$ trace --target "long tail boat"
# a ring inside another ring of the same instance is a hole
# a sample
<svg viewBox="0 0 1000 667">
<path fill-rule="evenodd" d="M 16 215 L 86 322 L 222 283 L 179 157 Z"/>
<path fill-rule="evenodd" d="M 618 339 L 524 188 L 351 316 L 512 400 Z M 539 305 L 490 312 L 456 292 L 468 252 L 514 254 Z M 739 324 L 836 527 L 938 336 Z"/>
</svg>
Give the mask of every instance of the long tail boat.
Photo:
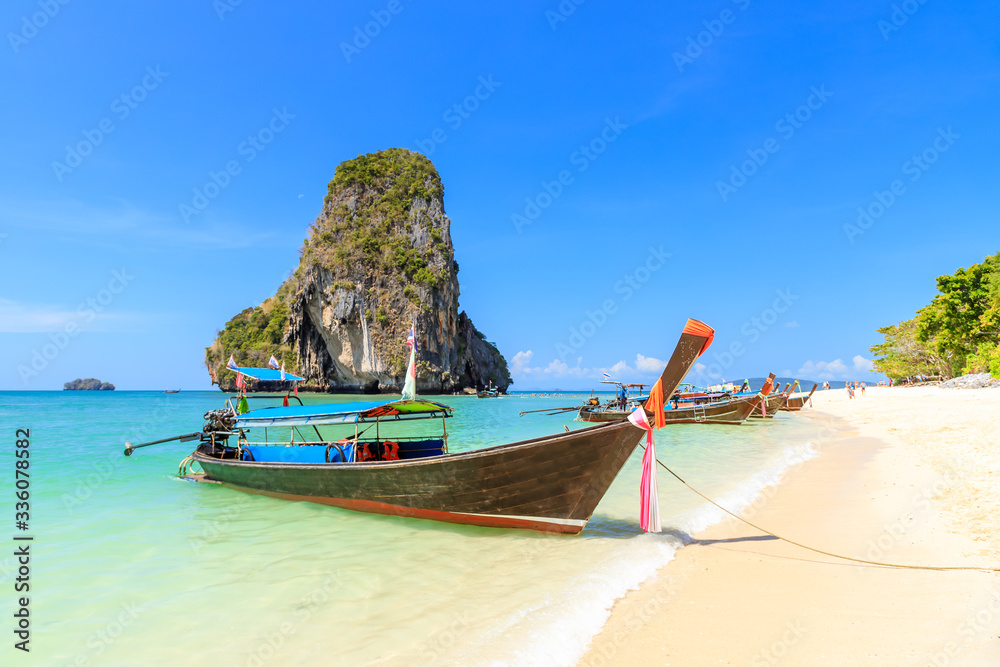
<svg viewBox="0 0 1000 667">
<path fill-rule="evenodd" d="M 454 409 L 437 402 L 419 399 L 405 388 L 403 399 L 366 403 L 268 407 L 240 413 L 228 399 L 226 408 L 208 413 L 202 432 L 177 437 L 182 440 L 200 440 L 198 447 L 181 465 L 182 476 L 253 493 L 291 500 L 312 502 L 360 511 L 467 524 L 573 534 L 579 533 L 646 431 L 625 420 L 472 451 L 451 451 L 446 424 Z M 712 341 L 715 331 L 697 320 L 689 320 L 659 382 L 661 406 Z M 414 436 L 411 423 L 420 420 L 441 425 L 439 434 Z M 200 464 L 204 474 L 185 475 L 193 464 Z M 342 430 L 339 435 L 323 435 L 319 427 Z M 126 455 L 143 445 L 126 445 Z"/>
<path fill-rule="evenodd" d="M 484 387 L 484 389 L 476 392 L 477 398 L 496 398 L 500 396 L 499 388 L 492 385 L 492 381 L 490 381 L 488 387 Z"/>
<path fill-rule="evenodd" d="M 664 419 L 667 424 L 701 423 L 714 424 L 741 424 L 748 418 L 755 407 L 762 399 L 755 394 L 751 396 L 735 396 L 728 392 L 717 393 L 694 391 L 690 392 L 675 392 L 664 406 Z M 626 392 L 627 388 L 644 388 L 649 385 L 627 385 L 616 383 L 620 385 L 622 393 L 615 399 L 603 405 L 585 405 L 579 409 L 577 419 L 586 422 L 600 422 L 619 421 L 627 418 L 636 404 L 642 404 L 645 397 L 633 397 Z"/>
<path fill-rule="evenodd" d="M 782 394 L 774 391 L 774 380 L 777 374 L 771 373 L 766 380 L 757 397 L 764 396 L 763 401 L 758 401 L 750 415 L 751 419 L 773 418 L 783 404 L 786 397 Z M 767 410 L 765 415 L 761 405 Z"/>
<path fill-rule="evenodd" d="M 813 387 L 808 394 L 801 393 L 797 395 L 793 395 L 788 398 L 784 407 L 784 409 L 791 411 L 799 411 L 804 407 L 806 403 L 810 401 L 813 394 L 818 389 L 818 384 L 814 383 Z"/>
<path fill-rule="evenodd" d="M 664 408 L 665 421 L 669 424 L 688 423 L 731 424 L 741 424 L 746 421 L 762 399 L 757 396 L 744 396 L 712 401 L 673 401 Z"/>
<path fill-rule="evenodd" d="M 616 396 L 602 405 L 597 398 L 592 398 L 583 406 L 579 408 L 577 420 L 585 422 L 612 422 L 627 419 L 636 406 L 640 405 L 648 399 L 648 394 L 644 391 L 651 385 L 632 383 L 624 383 L 612 380 L 601 380 L 605 384 L 612 384 L 616 386 Z"/>
</svg>

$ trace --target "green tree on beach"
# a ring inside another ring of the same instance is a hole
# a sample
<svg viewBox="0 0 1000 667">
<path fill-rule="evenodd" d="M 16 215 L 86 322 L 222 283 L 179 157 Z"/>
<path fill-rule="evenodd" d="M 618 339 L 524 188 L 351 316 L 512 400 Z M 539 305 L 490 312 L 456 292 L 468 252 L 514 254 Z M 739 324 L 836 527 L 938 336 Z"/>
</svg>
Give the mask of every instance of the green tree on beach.
<svg viewBox="0 0 1000 667">
<path fill-rule="evenodd" d="M 878 356 L 872 364 L 875 370 L 895 379 L 916 375 L 936 375 L 944 372 L 949 367 L 945 361 L 935 353 L 932 346 L 918 340 L 919 318 L 916 317 L 898 324 L 880 328 L 877 331 L 885 337 L 885 342 L 871 347 L 869 351 Z"/>
<path fill-rule="evenodd" d="M 954 274 L 937 277 L 938 293 L 930 304 L 918 310 L 915 317 L 899 324 L 878 329 L 886 341 L 870 348 L 875 355 L 874 368 L 894 379 L 921 374 L 940 374 L 947 378 L 964 373 L 990 372 L 994 377 L 1000 377 L 1000 252 L 986 258 L 982 263 L 959 269 Z"/>
</svg>

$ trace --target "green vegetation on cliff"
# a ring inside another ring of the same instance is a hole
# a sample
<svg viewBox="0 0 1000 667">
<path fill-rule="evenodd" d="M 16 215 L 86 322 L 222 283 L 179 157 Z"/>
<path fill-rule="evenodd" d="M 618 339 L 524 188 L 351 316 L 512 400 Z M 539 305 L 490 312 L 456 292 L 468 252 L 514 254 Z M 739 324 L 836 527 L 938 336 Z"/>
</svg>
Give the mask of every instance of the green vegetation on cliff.
<svg viewBox="0 0 1000 667">
<path fill-rule="evenodd" d="M 312 237 L 304 242 L 304 258 L 314 260 L 331 269 L 363 264 L 368 270 L 386 274 L 396 273 L 415 283 L 436 287 L 449 278 L 449 269 L 455 267 L 451 250 L 438 229 L 431 228 L 429 232 L 433 244 L 430 250 L 421 251 L 413 247 L 409 218 L 413 205 L 419 201 L 426 205 L 443 195 L 443 185 L 431 161 L 422 155 L 403 149 L 395 148 L 361 156 L 338 165 L 325 200 L 328 206 L 349 188 L 356 186 L 362 194 L 353 208 L 342 202 L 336 204 L 329 218 L 319 220 L 312 226 Z M 443 256 L 446 265 L 435 271 L 433 267 L 436 254 Z"/>
<path fill-rule="evenodd" d="M 874 369 L 893 378 L 922 374 L 942 374 L 946 379 L 960 374 L 989 372 L 995 377 L 1000 377 L 1000 252 L 968 268 L 960 268 L 955 274 L 940 276 L 937 280 L 938 295 L 912 319 L 877 330 L 886 338 L 884 342 L 870 348 L 875 355 Z"/>
<path fill-rule="evenodd" d="M 289 317 L 289 308 L 287 304 L 288 287 L 286 282 L 274 298 L 267 299 L 261 306 L 246 309 L 227 322 L 223 330 L 219 331 L 216 341 L 206 349 L 206 366 L 217 374 L 217 380 L 234 380 L 235 374 L 225 369 L 230 353 L 234 356 L 239 366 L 266 367 L 271 355 L 285 363 L 287 372 L 296 372 L 296 356 L 290 345 L 282 344 Z"/>
</svg>

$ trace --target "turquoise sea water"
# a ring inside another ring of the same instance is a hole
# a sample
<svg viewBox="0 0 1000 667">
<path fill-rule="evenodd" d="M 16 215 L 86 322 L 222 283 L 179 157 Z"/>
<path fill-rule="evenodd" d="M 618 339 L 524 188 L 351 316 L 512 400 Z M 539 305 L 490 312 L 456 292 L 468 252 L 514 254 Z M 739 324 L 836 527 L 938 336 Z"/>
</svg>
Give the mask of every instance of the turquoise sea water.
<svg viewBox="0 0 1000 667">
<path fill-rule="evenodd" d="M 8 392 L 0 393 L 0 543 L 0 608 L 4 619 L 3 664 L 60 665 L 127 665 L 538 664 L 573 665 L 617 598 L 670 561 L 686 533 L 698 531 L 722 517 L 660 470 L 660 504 L 665 533 L 647 536 L 638 528 L 640 449 L 631 459 L 580 536 L 554 536 L 381 516 L 268 498 L 177 479 L 177 466 L 195 443 L 173 443 L 145 448 L 126 459 L 122 445 L 199 430 L 206 410 L 221 407 L 225 396 L 217 392 Z M 772 422 L 733 426 L 674 425 L 657 433 L 658 456 L 695 486 L 733 508 L 745 507 L 792 465 L 812 456 L 809 421 L 783 412 Z M 547 395 L 484 400 L 463 396 L 435 397 L 457 409 L 448 425 L 452 452 L 584 427 L 569 416 L 518 415 L 518 411 L 581 403 L 583 398 Z M 26 657 L 11 647 L 17 566 L 13 557 L 14 516 L 14 441 L 17 428 L 30 428 L 31 462 L 31 653 Z M 354 400 L 358 397 L 322 397 L 322 401 Z"/>
</svg>

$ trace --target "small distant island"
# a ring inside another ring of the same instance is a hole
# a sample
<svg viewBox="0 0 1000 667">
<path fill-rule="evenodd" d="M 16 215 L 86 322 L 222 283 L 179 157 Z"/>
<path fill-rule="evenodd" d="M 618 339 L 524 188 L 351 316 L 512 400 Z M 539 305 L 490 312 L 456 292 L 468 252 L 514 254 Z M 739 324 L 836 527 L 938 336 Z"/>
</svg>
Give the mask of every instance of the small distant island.
<svg viewBox="0 0 1000 667">
<path fill-rule="evenodd" d="M 93 378 L 79 379 L 70 382 L 64 383 L 64 390 L 92 390 L 111 391 L 115 390 L 115 385 Z"/>
</svg>

